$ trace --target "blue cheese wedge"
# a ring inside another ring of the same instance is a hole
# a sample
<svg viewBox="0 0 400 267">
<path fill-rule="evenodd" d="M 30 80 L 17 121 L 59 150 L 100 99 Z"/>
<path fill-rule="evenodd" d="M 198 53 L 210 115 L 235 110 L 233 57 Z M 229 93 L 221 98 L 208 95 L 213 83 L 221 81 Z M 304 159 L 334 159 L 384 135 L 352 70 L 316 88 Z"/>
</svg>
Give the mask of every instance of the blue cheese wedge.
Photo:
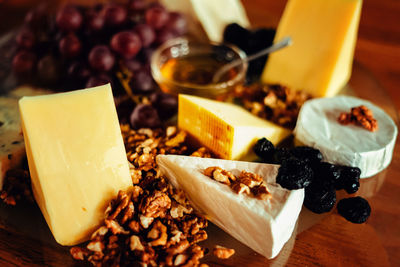
<svg viewBox="0 0 400 267">
<path fill-rule="evenodd" d="M 325 160 L 332 163 L 357 167 L 361 168 L 361 178 L 373 176 L 384 169 L 390 164 L 398 131 L 395 122 L 383 110 L 368 101 L 353 97 L 347 96 L 338 96 L 330 98 L 323 98 L 307 101 L 303 106 L 300 111 L 295 130 L 295 136 L 298 141 L 305 145 L 317 148 L 321 151 Z M 342 112 L 349 113 L 351 108 L 363 105 L 372 111 L 374 117 L 378 123 L 378 130 L 373 132 L 352 124 L 346 125 L 340 124 L 337 119 Z"/>
<path fill-rule="evenodd" d="M 224 160 L 171 155 L 158 155 L 156 160 L 161 172 L 167 177 L 174 186 L 184 190 L 192 204 L 197 210 L 205 215 L 209 220 L 241 242 L 260 254 L 268 258 L 272 258 L 276 256 L 291 236 L 301 209 L 304 198 L 304 189 L 288 191 L 276 183 L 276 177 L 279 169 L 279 165 L 266 164 L 249 162 Z M 263 178 L 271 197 L 265 201 L 243 194 L 237 194 L 228 186 L 214 180 L 203 174 L 205 168 L 217 166 L 236 175 L 242 171 L 251 172 L 259 175 Z"/>
<path fill-rule="evenodd" d="M 16 167 L 20 164 L 22 160 L 25 155 L 25 151 L 24 146 L 23 137 L 20 126 L 20 118 L 18 108 L 18 100 L 4 97 L 1 97 L 0 100 L 0 189 L 2 189 L 4 177 L 6 172 L 10 169 Z"/>
</svg>

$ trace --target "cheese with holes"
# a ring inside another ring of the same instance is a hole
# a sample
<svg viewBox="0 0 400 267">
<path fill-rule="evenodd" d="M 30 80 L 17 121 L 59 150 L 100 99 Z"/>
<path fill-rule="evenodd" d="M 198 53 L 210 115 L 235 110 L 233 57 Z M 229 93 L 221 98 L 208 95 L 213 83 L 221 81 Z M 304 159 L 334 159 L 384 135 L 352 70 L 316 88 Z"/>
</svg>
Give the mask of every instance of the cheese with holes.
<svg viewBox="0 0 400 267">
<path fill-rule="evenodd" d="M 185 191 L 192 205 L 212 222 L 241 242 L 267 258 L 275 257 L 292 235 L 299 214 L 301 210 L 304 198 L 304 189 L 290 191 L 281 187 L 276 181 L 279 165 L 275 165 L 240 161 L 235 161 L 171 155 L 158 155 L 156 160 L 161 172 L 169 179 L 174 186 Z M 266 201 L 242 194 L 236 194 L 231 188 L 208 177 L 203 174 L 204 169 L 212 166 L 218 166 L 225 170 L 231 171 L 234 175 L 238 175 L 242 170 L 255 173 L 262 176 L 272 197 Z"/>
<path fill-rule="evenodd" d="M 69 92 L 43 96 L 23 97 L 19 102 L 23 130 L 34 196 L 57 242 L 63 245 L 74 245 L 88 239 L 93 231 L 97 228 L 104 218 L 104 212 L 109 201 L 115 197 L 119 190 L 127 190 L 132 184 L 129 168 L 110 85 L 102 86 Z"/>
<path fill-rule="evenodd" d="M 398 130 L 393 120 L 381 109 L 370 102 L 362 99 L 348 96 L 336 96 L 338 97 L 316 99 L 307 101 L 302 107 L 299 114 L 295 130 L 295 136 L 298 141 L 305 145 L 317 148 L 322 152 L 325 161 L 333 163 L 361 168 L 361 178 L 373 176 L 387 167 L 391 161 Z M 340 114 L 350 112 L 351 108 L 361 106 L 362 104 L 372 111 L 374 117 L 378 123 L 378 130 L 374 132 L 369 131 L 361 127 L 352 124 L 346 125 L 340 124 L 337 120 Z"/>
<path fill-rule="evenodd" d="M 243 27 L 247 28 L 251 26 L 240 0 L 161 0 L 162 4 L 170 10 L 181 12 L 188 17 L 189 28 L 189 32 L 194 33 L 198 39 L 202 34 L 204 30 L 209 40 L 216 42 L 223 42 L 223 33 L 227 25 L 233 23 L 237 23 Z"/>
<path fill-rule="evenodd" d="M 290 131 L 275 124 L 257 117 L 244 109 L 236 105 L 194 96 L 184 95 L 179 95 L 178 123 L 178 127 L 186 131 L 200 143 L 208 148 L 219 157 L 226 159 L 251 159 L 255 157 L 252 148 L 259 138 L 265 137 L 275 145 L 290 135 Z"/>
<path fill-rule="evenodd" d="M 286 85 L 294 89 L 301 89 L 315 96 L 333 96 L 347 83 L 351 75 L 351 71 L 359 21 L 361 12 L 362 0 L 332 0 L 328 1 L 314 0 L 289 0 L 284 11 L 277 30 L 275 42 L 286 36 L 291 36 L 293 41 L 291 46 L 271 54 L 262 75 L 262 81 L 266 83 L 278 83 Z"/>
<path fill-rule="evenodd" d="M 8 170 L 19 166 L 25 155 L 25 151 L 22 132 L 20 126 L 20 118 L 18 110 L 18 100 L 6 97 L 0 97 L 0 191 L 3 185 L 5 175 Z"/>
</svg>

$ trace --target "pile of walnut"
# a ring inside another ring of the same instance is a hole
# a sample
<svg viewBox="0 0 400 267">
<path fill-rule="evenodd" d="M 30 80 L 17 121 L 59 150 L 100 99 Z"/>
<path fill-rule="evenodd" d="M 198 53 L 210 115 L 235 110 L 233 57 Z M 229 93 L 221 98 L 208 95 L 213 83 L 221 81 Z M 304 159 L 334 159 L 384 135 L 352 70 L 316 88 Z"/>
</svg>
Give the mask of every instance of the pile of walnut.
<svg viewBox="0 0 400 267">
<path fill-rule="evenodd" d="M 207 176 L 219 182 L 230 186 L 232 190 L 238 194 L 245 194 L 259 199 L 264 200 L 270 199 L 272 195 L 268 191 L 265 183 L 260 175 L 254 173 L 243 171 L 237 177 L 230 172 L 219 167 L 213 166 L 205 169 L 203 173 Z"/>
<path fill-rule="evenodd" d="M 367 108 L 366 106 L 362 105 L 360 106 L 351 108 L 351 111 L 348 113 L 341 113 L 338 119 L 338 122 L 345 125 L 350 124 L 352 124 L 360 126 L 371 132 L 378 130 L 378 123 L 376 119 L 374 119 L 372 111 Z"/>
<path fill-rule="evenodd" d="M 7 171 L 5 175 L 3 188 L 0 193 L 0 198 L 5 204 L 13 206 L 22 201 L 33 202 L 33 198 L 31 188 L 31 182 L 30 178 L 29 171 L 21 168 L 19 169 L 12 169 Z"/>
<path fill-rule="evenodd" d="M 87 260 L 95 266 L 198 266 L 206 251 L 196 243 L 207 239 L 207 234 L 205 230 L 208 221 L 195 213 L 182 192 L 172 188 L 165 178 L 161 176 L 155 161 L 156 154 L 188 154 L 188 149 L 185 145 L 186 133 L 178 130 L 174 127 L 169 127 L 165 130 L 153 130 L 147 129 L 133 130 L 127 125 L 122 125 L 121 128 L 131 168 L 131 173 L 134 186 L 129 192 L 119 192 L 117 199 L 111 202 L 106 211 L 104 225 L 94 232 L 88 244 L 84 247 L 74 247 L 69 251 L 75 260 Z M 210 153 L 206 149 L 202 148 L 191 154 L 204 157 L 210 157 Z M 219 248 L 217 255 L 225 256 L 231 252 Z"/>
<path fill-rule="evenodd" d="M 240 101 L 243 106 L 252 113 L 257 116 L 271 121 L 284 127 L 292 129 L 295 127 L 299 111 L 305 101 L 311 98 L 311 96 L 301 91 L 290 90 L 289 88 L 281 85 L 267 85 L 256 83 L 255 84 L 239 86 L 235 88 L 233 95 L 237 101 Z"/>
</svg>

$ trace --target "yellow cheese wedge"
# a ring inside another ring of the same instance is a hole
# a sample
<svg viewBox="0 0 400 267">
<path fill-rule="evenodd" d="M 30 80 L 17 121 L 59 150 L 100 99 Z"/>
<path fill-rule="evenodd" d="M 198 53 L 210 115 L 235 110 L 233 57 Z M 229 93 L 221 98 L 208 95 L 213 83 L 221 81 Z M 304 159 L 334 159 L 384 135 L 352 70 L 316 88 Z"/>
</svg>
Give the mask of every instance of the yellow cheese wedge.
<svg viewBox="0 0 400 267">
<path fill-rule="evenodd" d="M 127 160 L 110 85 L 106 85 L 88 89 L 43 96 L 23 97 L 19 102 L 23 130 L 34 196 L 57 242 L 63 245 L 74 245 L 88 239 L 104 218 L 104 212 L 107 204 L 119 191 L 128 189 L 132 184 Z"/>
<path fill-rule="evenodd" d="M 362 0 L 331 0 L 327 1 L 315 0 L 289 0 L 287 4 L 277 30 L 275 41 L 279 40 L 285 36 L 292 36 L 293 45 L 270 55 L 262 76 L 262 81 L 266 83 L 280 83 L 295 89 L 301 89 L 315 96 L 333 96 L 347 83 L 351 75 L 351 71 L 359 21 L 361 12 Z"/>
<path fill-rule="evenodd" d="M 193 137 L 203 145 L 207 147 L 218 156 L 224 159 L 250 159 L 254 156 L 252 147 L 258 139 L 265 137 L 275 144 L 278 143 L 290 135 L 290 131 L 275 124 L 257 117 L 239 106 L 231 104 L 194 96 L 184 95 L 180 94 L 179 98 L 178 127 L 186 131 Z"/>
</svg>

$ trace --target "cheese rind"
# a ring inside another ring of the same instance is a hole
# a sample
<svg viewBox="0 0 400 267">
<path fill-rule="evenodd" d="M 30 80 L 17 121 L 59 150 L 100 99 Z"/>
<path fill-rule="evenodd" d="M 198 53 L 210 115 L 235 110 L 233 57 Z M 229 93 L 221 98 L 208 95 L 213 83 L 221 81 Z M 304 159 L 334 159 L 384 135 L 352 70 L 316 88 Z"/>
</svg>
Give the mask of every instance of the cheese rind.
<svg viewBox="0 0 400 267">
<path fill-rule="evenodd" d="M 233 104 L 216 101 L 194 96 L 183 95 L 179 95 L 178 127 L 186 131 L 203 145 L 207 147 L 214 153 L 220 157 L 226 159 L 239 159 L 250 158 L 254 156 L 252 148 L 259 138 L 265 137 L 275 144 L 280 142 L 291 134 L 290 131 L 275 124 L 257 117 L 239 106 Z"/>
<path fill-rule="evenodd" d="M 161 171 L 170 181 L 174 186 L 184 190 L 193 206 L 215 224 L 229 234 L 255 251 L 268 258 L 272 258 L 277 255 L 292 234 L 304 199 L 304 189 L 289 191 L 279 186 L 275 180 L 279 166 L 275 165 L 249 162 L 223 160 L 171 155 L 159 155 L 156 159 Z M 261 200 L 242 194 L 238 195 L 228 186 L 209 178 L 202 173 L 204 169 L 213 166 L 218 166 L 237 175 L 243 170 L 255 173 L 262 176 L 272 197 L 268 200 Z"/>
<path fill-rule="evenodd" d="M 346 84 L 350 77 L 359 21 L 361 12 L 362 0 L 333 0 L 329 1 L 311 0 L 289 0 L 284 11 L 275 36 L 275 42 L 286 36 L 291 36 L 293 42 L 292 46 L 276 52 L 270 55 L 262 76 L 262 81 L 266 83 L 280 83 L 297 90 L 301 89 L 315 96 L 333 96 Z"/>
<path fill-rule="evenodd" d="M 20 118 L 18 108 L 18 100 L 6 97 L 0 97 L 0 191 L 3 185 L 5 175 L 8 170 L 19 166 L 25 155 L 25 151 L 23 137 L 20 126 Z"/>
<path fill-rule="evenodd" d="M 36 200 L 57 242 L 63 245 L 74 245 L 88 239 L 93 231 L 104 220 L 104 211 L 108 203 L 119 191 L 128 189 L 132 184 L 123 142 L 110 86 L 106 85 L 99 87 L 45 96 L 27 97 L 22 98 L 19 102 L 27 155 L 32 181 L 32 188 Z"/>
<path fill-rule="evenodd" d="M 197 38 L 199 31 L 201 36 L 201 31 L 196 29 L 196 24 L 201 24 L 210 41 L 217 42 L 223 42 L 223 33 L 227 25 L 231 23 L 237 23 L 246 28 L 251 26 L 240 0 L 165 0 L 160 2 L 162 2 L 169 10 L 173 10 L 181 12 L 190 18 L 189 22 L 190 32 L 195 33 Z"/>
<path fill-rule="evenodd" d="M 361 168 L 361 178 L 373 176 L 384 169 L 390 164 L 398 131 L 395 122 L 383 110 L 368 101 L 353 97 L 347 96 L 336 96 L 338 97 L 316 99 L 307 101 L 301 108 L 294 133 L 296 138 L 304 145 L 314 147 L 320 150 L 325 160 L 333 163 Z M 359 126 L 353 125 L 342 125 L 337 120 L 339 116 L 342 112 L 350 112 L 351 108 L 364 105 L 372 111 L 374 117 L 378 123 L 378 130 L 373 133 Z"/>
</svg>

